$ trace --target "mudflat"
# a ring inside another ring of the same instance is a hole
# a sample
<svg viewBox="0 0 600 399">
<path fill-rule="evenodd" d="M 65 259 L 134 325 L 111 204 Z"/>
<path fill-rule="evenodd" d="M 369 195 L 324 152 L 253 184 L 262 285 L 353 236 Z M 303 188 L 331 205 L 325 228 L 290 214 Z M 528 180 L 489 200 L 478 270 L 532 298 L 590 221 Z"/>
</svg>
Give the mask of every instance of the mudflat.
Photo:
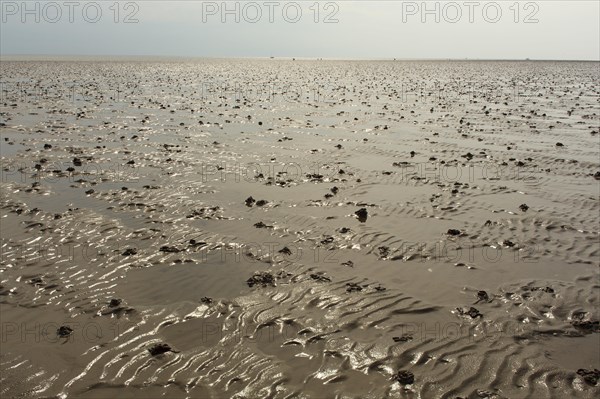
<svg viewBox="0 0 600 399">
<path fill-rule="evenodd" d="M 229 60 L 178 61 L 8 61 L 0 63 L 1 248 L 0 283 L 2 397 L 279 398 L 592 398 L 600 395 L 599 297 L 600 233 L 600 118 L 597 62 L 548 62 Z"/>
</svg>

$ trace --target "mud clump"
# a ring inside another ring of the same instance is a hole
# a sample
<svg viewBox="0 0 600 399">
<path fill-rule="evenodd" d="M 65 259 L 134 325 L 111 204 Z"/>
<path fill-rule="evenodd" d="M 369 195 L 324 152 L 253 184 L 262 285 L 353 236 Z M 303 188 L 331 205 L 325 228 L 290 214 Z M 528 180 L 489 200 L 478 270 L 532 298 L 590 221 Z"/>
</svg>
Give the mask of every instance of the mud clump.
<svg viewBox="0 0 600 399">
<path fill-rule="evenodd" d="M 29 284 L 36 286 L 42 286 L 46 284 L 42 278 L 43 277 L 34 277 L 29 280 L 28 281 Z"/>
<path fill-rule="evenodd" d="M 314 273 L 309 276 L 314 280 L 321 282 L 331 282 L 331 278 L 328 277 L 321 273 Z"/>
<path fill-rule="evenodd" d="M 350 293 L 353 292 L 359 292 L 363 290 L 363 287 L 356 283 L 347 283 L 346 286 L 346 292 Z"/>
<path fill-rule="evenodd" d="M 325 238 L 320 241 L 321 244 L 326 245 L 334 242 L 334 237 L 330 236 L 326 236 Z"/>
<path fill-rule="evenodd" d="M 555 290 L 553 288 L 549 287 L 531 287 L 525 286 L 521 288 L 526 291 L 529 290 L 527 291 L 537 292 L 537 291 L 551 294 L 555 293 Z"/>
<path fill-rule="evenodd" d="M 585 333 L 600 333 L 600 322 L 597 320 L 592 320 L 588 318 L 588 313 L 584 312 L 577 312 L 572 315 L 571 325 L 577 329 Z"/>
<path fill-rule="evenodd" d="M 214 207 L 208 207 L 197 209 L 192 210 L 192 212 L 185 217 L 191 219 L 208 219 L 219 218 L 218 213 L 222 210 L 218 205 Z"/>
<path fill-rule="evenodd" d="M 203 297 L 199 300 L 204 304 L 209 305 L 213 303 L 213 299 L 209 297 Z"/>
<path fill-rule="evenodd" d="M 592 370 L 580 369 L 576 373 L 581 376 L 585 382 L 589 384 L 589 385 L 596 386 L 600 377 L 600 370 L 596 369 Z"/>
<path fill-rule="evenodd" d="M 515 246 L 516 244 L 513 242 L 509 240 L 504 240 L 502 244 L 506 247 L 511 248 Z"/>
<path fill-rule="evenodd" d="M 278 251 L 278 253 L 279 253 L 290 256 L 291 254 L 292 256 L 292 251 L 287 247 L 285 247 Z"/>
<path fill-rule="evenodd" d="M 160 246 L 162 247 L 158 250 L 161 252 L 170 253 L 176 253 L 181 252 L 181 250 L 173 246 Z"/>
<path fill-rule="evenodd" d="M 393 341 L 397 343 L 403 342 L 402 343 L 411 341 L 412 339 L 413 341 L 413 336 L 409 334 L 402 334 L 404 335 L 397 337 L 399 336 L 392 337 Z"/>
<path fill-rule="evenodd" d="M 189 245 L 192 247 L 202 247 L 208 245 L 206 242 L 202 241 L 197 241 L 194 239 L 190 239 L 189 241 Z"/>
<path fill-rule="evenodd" d="M 400 384 L 407 385 L 413 384 L 415 380 L 414 374 L 412 372 L 404 370 L 400 370 L 397 375 L 396 379 Z"/>
<path fill-rule="evenodd" d="M 485 291 L 481 290 L 477 292 L 477 296 L 478 300 L 477 302 L 483 301 L 485 302 L 489 302 L 490 300 L 488 293 Z"/>
<path fill-rule="evenodd" d="M 457 308 L 459 315 L 464 316 L 468 316 L 472 318 L 472 319 L 479 318 L 483 318 L 483 314 L 480 313 L 476 308 L 472 307 L 468 308 Z"/>
<path fill-rule="evenodd" d="M 588 333 L 599 333 L 600 331 L 600 322 L 597 320 L 590 320 L 582 321 L 576 320 L 571 323 L 576 329 L 581 330 Z"/>
<path fill-rule="evenodd" d="M 355 214 L 361 223 L 365 223 L 367 220 L 368 216 L 368 212 L 366 208 L 362 208 L 355 212 Z"/>
<path fill-rule="evenodd" d="M 268 201 L 264 200 L 256 200 L 251 196 L 245 200 L 245 204 L 247 207 L 251 207 L 255 205 L 259 207 L 260 207 L 264 206 L 268 204 Z"/>
<path fill-rule="evenodd" d="M 122 254 L 122 256 L 129 256 L 136 255 L 138 253 L 137 249 L 133 248 L 127 248 Z"/>
<path fill-rule="evenodd" d="M 249 287 L 260 286 L 265 287 L 269 286 L 276 287 L 276 277 L 272 274 L 268 272 L 257 272 L 246 281 Z"/>
<path fill-rule="evenodd" d="M 377 248 L 379 252 L 379 258 L 382 259 L 387 259 L 389 256 L 390 252 L 390 248 L 386 246 L 381 246 Z"/>
<path fill-rule="evenodd" d="M 67 326 L 62 326 L 58 329 L 57 330 L 57 336 L 59 336 L 61 338 L 67 338 L 73 333 L 73 329 Z"/>
<path fill-rule="evenodd" d="M 164 343 L 160 343 L 154 345 L 149 348 L 148 347 L 148 352 L 153 356 L 155 357 L 163 354 L 169 352 L 175 352 L 168 344 Z"/>
<path fill-rule="evenodd" d="M 111 299 L 108 306 L 112 308 L 114 308 L 120 306 L 122 302 L 122 299 L 114 298 L 112 299 Z"/>
</svg>

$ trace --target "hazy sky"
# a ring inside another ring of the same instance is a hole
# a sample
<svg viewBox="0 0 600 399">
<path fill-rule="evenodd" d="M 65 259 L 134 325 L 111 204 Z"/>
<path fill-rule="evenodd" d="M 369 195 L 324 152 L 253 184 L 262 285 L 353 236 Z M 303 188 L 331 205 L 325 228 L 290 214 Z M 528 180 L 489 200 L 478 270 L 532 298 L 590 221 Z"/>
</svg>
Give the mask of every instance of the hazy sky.
<svg viewBox="0 0 600 399">
<path fill-rule="evenodd" d="M 0 54 L 85 55 L 141 55 L 231 57 L 407 58 L 554 59 L 600 59 L 600 1 L 467 1 L 354 1 L 350 0 L 328 1 L 305 0 L 287 1 L 156 1 L 49 1 L 27 2 L 0 0 L 1 12 L 0 39 Z"/>
</svg>

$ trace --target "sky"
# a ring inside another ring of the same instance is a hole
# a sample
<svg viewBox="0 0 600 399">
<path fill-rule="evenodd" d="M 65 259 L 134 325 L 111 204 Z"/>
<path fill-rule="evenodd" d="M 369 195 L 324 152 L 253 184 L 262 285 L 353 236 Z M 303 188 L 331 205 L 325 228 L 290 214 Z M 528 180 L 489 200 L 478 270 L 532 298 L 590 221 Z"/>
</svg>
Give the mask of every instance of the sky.
<svg viewBox="0 0 600 399">
<path fill-rule="evenodd" d="M 385 1 L 365 0 L 227 1 L 184 1 L 162 0 L 130 1 L 103 0 L 89 1 L 14 1 L 0 0 L 0 56 L 15 55 L 79 55 L 215 57 L 277 57 L 367 59 L 528 59 L 600 60 L 600 0 L 488 1 Z"/>
</svg>

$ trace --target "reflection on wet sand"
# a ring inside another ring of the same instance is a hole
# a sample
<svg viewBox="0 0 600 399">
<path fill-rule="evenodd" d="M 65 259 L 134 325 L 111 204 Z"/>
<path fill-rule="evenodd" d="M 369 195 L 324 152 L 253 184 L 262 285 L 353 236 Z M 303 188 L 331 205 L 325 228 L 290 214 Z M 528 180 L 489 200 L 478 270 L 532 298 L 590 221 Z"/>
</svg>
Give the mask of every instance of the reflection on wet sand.
<svg viewBox="0 0 600 399">
<path fill-rule="evenodd" d="M 0 111 L 0 153 L 2 160 L 0 309 L 2 314 L 2 397 L 342 397 L 487 398 L 596 397 L 599 393 L 599 192 L 597 63 L 507 62 L 350 62 L 346 61 L 213 60 L 193 62 L 0 62 L 4 83 Z"/>
</svg>

